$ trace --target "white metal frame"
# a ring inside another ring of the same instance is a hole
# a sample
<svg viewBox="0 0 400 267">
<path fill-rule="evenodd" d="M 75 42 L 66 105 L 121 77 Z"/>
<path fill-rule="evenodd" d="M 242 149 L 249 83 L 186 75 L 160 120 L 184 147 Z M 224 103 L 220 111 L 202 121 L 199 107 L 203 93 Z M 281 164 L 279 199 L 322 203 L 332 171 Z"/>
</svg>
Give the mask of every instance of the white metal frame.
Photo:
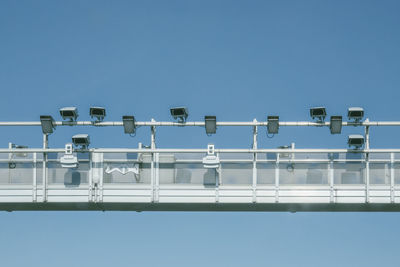
<svg viewBox="0 0 400 267">
<path fill-rule="evenodd" d="M 205 122 L 158 122 L 153 119 L 149 122 L 136 122 L 136 126 L 146 126 L 151 128 L 150 148 L 103 148 L 75 149 L 74 152 L 89 153 L 89 166 L 88 183 L 71 189 L 61 185 L 50 185 L 48 180 L 49 160 L 46 156 L 50 153 L 64 153 L 64 148 L 48 148 L 48 135 L 43 134 L 43 148 L 21 149 L 14 148 L 0 149 L 0 153 L 33 153 L 32 160 L 21 160 L 13 159 L 13 162 L 32 162 L 32 185 L 0 184 L 0 210 L 49 209 L 154 210 L 285 210 L 289 211 L 316 210 L 355 210 L 400 211 L 400 185 L 395 185 L 395 165 L 400 163 L 400 159 L 396 159 L 396 153 L 400 153 L 400 149 L 370 149 L 369 128 L 380 126 L 400 126 L 399 121 L 372 122 L 367 119 L 363 122 L 343 122 L 341 126 L 357 126 L 365 128 L 365 149 L 297 149 L 293 147 L 286 149 L 259 149 L 257 142 L 259 127 L 267 126 L 269 122 L 259 122 L 255 119 L 250 122 L 217 122 L 217 126 L 245 126 L 253 128 L 253 146 L 248 149 L 214 149 L 217 156 L 227 153 L 233 154 L 246 153 L 251 155 L 251 159 L 221 159 L 219 167 L 216 171 L 216 182 L 215 187 L 193 184 L 160 184 L 160 155 L 164 153 L 198 153 L 207 154 L 207 149 L 161 149 L 156 147 L 156 128 L 166 126 L 205 126 Z M 151 154 L 150 171 L 150 182 L 146 184 L 105 184 L 103 180 L 102 167 L 106 161 L 103 156 L 108 153 L 144 153 Z M 328 183 L 319 185 L 296 184 L 288 185 L 281 183 L 280 165 L 285 163 L 326 163 Z M 335 184 L 334 163 L 349 163 L 358 162 L 365 164 L 365 183 L 348 185 Z M 251 183 L 243 185 L 227 185 L 222 183 L 222 167 L 223 163 L 252 163 L 251 176 Z M 386 163 L 390 171 L 390 183 L 382 185 L 370 184 L 370 167 L 371 163 Z M 356 153 L 365 155 L 363 159 L 300 159 L 294 156 L 299 153 Z M 275 165 L 274 184 L 259 184 L 257 164 L 270 162 Z M 122 127 L 124 123 L 117 121 L 112 122 L 72 121 L 56 121 L 55 126 L 113 126 Z M 312 127 L 329 127 L 330 122 L 303 122 L 279 122 L 279 127 L 289 126 Z M 41 126 L 40 122 L 0 122 L 0 126 Z M 276 153 L 276 160 L 260 159 L 259 155 L 265 153 Z M 391 154 L 389 159 L 374 159 L 370 156 L 381 153 Z M 202 163 L 199 159 L 176 160 L 177 163 Z M 42 182 L 38 185 L 38 163 L 42 163 Z M 293 158 L 287 159 L 279 157 L 283 153 L 290 153 Z M 92 154 L 96 153 L 96 161 L 94 164 Z M 10 162 L 9 158 L 0 162 Z M 39 154 L 44 155 L 40 160 Z"/>
</svg>

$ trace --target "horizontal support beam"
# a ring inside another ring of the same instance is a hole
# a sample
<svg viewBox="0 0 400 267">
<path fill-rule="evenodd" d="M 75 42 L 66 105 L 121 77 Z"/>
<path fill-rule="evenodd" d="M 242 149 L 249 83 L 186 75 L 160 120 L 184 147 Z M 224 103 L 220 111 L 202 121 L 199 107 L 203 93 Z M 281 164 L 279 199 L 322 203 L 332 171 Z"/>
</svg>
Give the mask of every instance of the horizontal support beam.
<svg viewBox="0 0 400 267">
<path fill-rule="evenodd" d="M 99 127 L 106 126 L 123 126 L 123 122 L 119 121 L 98 122 L 88 121 L 78 121 L 74 122 L 64 121 L 57 121 L 53 123 L 57 126 L 95 126 Z M 177 122 L 164 122 L 150 121 L 148 122 L 136 122 L 136 126 L 153 126 L 157 127 L 162 126 L 192 126 L 205 127 L 205 121 L 197 122 L 185 122 L 181 123 Z M 365 121 L 363 122 L 342 122 L 342 126 L 400 126 L 400 121 Z M 279 126 L 295 126 L 318 127 L 329 127 L 331 122 L 317 122 L 299 121 L 297 122 L 279 122 Z M 250 127 L 259 126 L 267 126 L 268 122 L 219 122 L 217 120 L 216 125 L 219 126 L 246 126 Z M 41 122 L 31 121 L 19 122 L 0 122 L 0 126 L 41 126 Z"/>
</svg>

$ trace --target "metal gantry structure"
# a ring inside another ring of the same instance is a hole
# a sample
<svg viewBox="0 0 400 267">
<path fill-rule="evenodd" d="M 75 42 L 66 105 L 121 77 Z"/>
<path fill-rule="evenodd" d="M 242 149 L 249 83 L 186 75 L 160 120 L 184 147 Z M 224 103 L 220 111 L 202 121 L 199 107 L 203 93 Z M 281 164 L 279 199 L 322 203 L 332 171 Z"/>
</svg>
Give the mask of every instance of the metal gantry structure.
<svg viewBox="0 0 400 267">
<path fill-rule="evenodd" d="M 326 113 L 324 107 L 310 108 L 310 116 L 317 121 L 281 122 L 278 116 L 268 116 L 267 121 L 231 122 L 218 122 L 215 116 L 205 116 L 204 121 L 193 122 L 187 121 L 188 111 L 183 107 L 170 110 L 176 122 L 136 121 L 134 116 L 123 116 L 122 121 L 104 121 L 105 109 L 100 107 L 90 108 L 90 115 L 96 119 L 92 121 L 77 121 L 77 108 L 70 107 L 59 110 L 64 121 L 56 121 L 50 116 L 41 116 L 39 122 L 0 122 L 0 126 L 42 126 L 43 136 L 43 148 L 29 148 L 10 144 L 9 148 L 0 150 L 0 210 L 128 210 L 139 211 L 156 210 L 227 211 L 400 211 L 400 149 L 370 149 L 369 128 L 380 126 L 400 126 L 400 121 L 382 122 L 363 120 L 363 110 L 359 108 L 349 108 L 349 121 L 343 121 L 342 116 L 331 116 L 330 121 L 325 121 Z M 214 134 L 219 126 L 253 127 L 253 146 L 248 149 L 219 149 L 210 144 L 201 149 L 173 149 L 157 148 L 155 134 L 157 127 L 196 126 L 204 127 L 207 134 Z M 293 146 L 270 149 L 258 148 L 257 139 L 261 128 L 271 134 L 277 134 L 281 126 L 313 127 L 329 127 L 332 134 L 340 133 L 343 127 L 351 126 L 364 127 L 365 136 L 351 135 L 348 140 L 349 149 L 298 149 Z M 146 126 L 151 128 L 150 147 L 144 147 L 139 143 L 138 148 L 90 148 L 89 135 L 77 135 L 63 148 L 48 148 L 48 136 L 59 126 L 110 126 L 123 127 L 125 133 L 133 134 L 138 126 Z"/>
</svg>

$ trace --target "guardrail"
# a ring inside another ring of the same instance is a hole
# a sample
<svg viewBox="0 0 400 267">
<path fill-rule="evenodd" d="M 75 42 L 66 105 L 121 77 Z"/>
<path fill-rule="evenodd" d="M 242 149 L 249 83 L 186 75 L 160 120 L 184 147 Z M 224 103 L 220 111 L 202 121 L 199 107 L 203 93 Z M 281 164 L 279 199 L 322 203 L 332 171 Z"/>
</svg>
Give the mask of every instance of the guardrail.
<svg viewBox="0 0 400 267">
<path fill-rule="evenodd" d="M 347 150 L 335 149 L 216 149 L 215 153 L 219 158 L 218 168 L 209 168 L 204 165 L 203 159 L 208 151 L 204 149 L 93 149 L 74 151 L 79 163 L 76 168 L 63 168 L 61 158 L 64 154 L 63 149 L 0 149 L 0 209 L 13 210 L 52 207 L 56 209 L 66 205 L 73 209 L 77 209 L 75 204 L 80 203 L 82 209 L 107 209 L 105 205 L 110 204 L 116 205 L 108 209 L 120 209 L 123 205 L 132 204 L 129 209 L 142 210 L 162 208 L 164 204 L 174 205 L 172 209 L 190 209 L 198 204 L 217 205 L 219 209 L 247 210 L 251 207 L 266 205 L 274 206 L 285 205 L 284 211 L 295 205 L 303 205 L 307 204 L 322 205 L 317 208 L 305 208 L 305 210 L 325 210 L 342 205 L 357 205 L 362 208 L 386 204 L 377 210 L 399 209 L 400 195 L 400 150 L 394 149 Z M 352 210 L 358 210 L 357 206 L 352 206 Z M 242 204 L 251 205 L 244 208 Z"/>
</svg>

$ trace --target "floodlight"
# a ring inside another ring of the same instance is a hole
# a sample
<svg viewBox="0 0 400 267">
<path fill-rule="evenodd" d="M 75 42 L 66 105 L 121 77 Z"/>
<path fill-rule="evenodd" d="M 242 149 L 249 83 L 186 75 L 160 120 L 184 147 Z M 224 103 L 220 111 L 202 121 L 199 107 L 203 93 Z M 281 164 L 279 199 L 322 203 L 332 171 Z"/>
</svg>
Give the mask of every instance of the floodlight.
<svg viewBox="0 0 400 267">
<path fill-rule="evenodd" d="M 55 122 L 51 115 L 41 115 L 40 118 L 42 129 L 43 133 L 46 134 L 51 134 L 55 128 Z"/>
<path fill-rule="evenodd" d="M 331 134 L 340 134 L 342 129 L 342 116 L 331 116 L 330 121 L 330 130 Z"/>
<path fill-rule="evenodd" d="M 357 149 L 362 147 L 364 144 L 364 137 L 361 135 L 349 135 L 348 138 L 348 144 L 349 146 L 353 146 Z"/>
<path fill-rule="evenodd" d="M 135 117 L 133 116 L 129 116 L 127 115 L 122 117 L 124 129 L 124 133 L 129 134 L 134 134 L 136 130 L 136 124 Z"/>
<path fill-rule="evenodd" d="M 267 125 L 267 129 L 269 134 L 277 134 L 279 129 L 279 116 L 268 116 L 267 119 L 268 123 Z"/>
<path fill-rule="evenodd" d="M 364 109 L 360 107 L 352 107 L 348 108 L 348 117 L 350 120 L 354 120 L 355 122 L 359 122 L 364 116 Z"/>
<path fill-rule="evenodd" d="M 90 139 L 88 134 L 77 134 L 72 137 L 72 143 L 76 146 L 81 146 L 82 148 L 86 148 L 88 147 L 90 143 Z"/>
<path fill-rule="evenodd" d="M 172 108 L 170 109 L 171 117 L 172 115 L 174 119 L 178 119 L 179 122 L 185 122 L 188 116 L 188 109 L 185 107 L 175 107 L 177 108 Z"/>
<path fill-rule="evenodd" d="M 325 119 L 326 115 L 326 111 L 325 107 L 313 107 L 315 108 L 310 108 L 310 115 L 312 118 L 313 119 L 317 119 L 321 122 L 323 122 Z"/>
<path fill-rule="evenodd" d="M 90 116 L 93 117 L 91 118 L 96 117 L 98 121 L 102 121 L 106 115 L 106 111 L 105 108 L 101 107 L 90 107 Z"/>
<path fill-rule="evenodd" d="M 206 134 L 208 135 L 217 133 L 216 132 L 216 116 L 205 116 L 205 124 Z"/>
</svg>

